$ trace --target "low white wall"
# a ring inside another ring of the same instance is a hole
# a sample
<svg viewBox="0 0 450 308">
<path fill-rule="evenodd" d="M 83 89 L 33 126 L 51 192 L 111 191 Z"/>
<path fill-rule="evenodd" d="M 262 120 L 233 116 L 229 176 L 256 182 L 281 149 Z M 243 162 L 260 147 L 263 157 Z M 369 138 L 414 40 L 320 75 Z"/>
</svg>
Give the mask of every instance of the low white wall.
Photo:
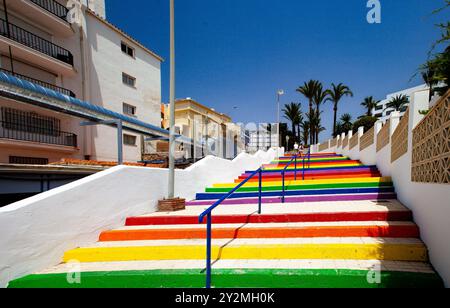
<svg viewBox="0 0 450 308">
<path fill-rule="evenodd" d="M 10 280 L 38 271 L 59 263 L 63 254 L 67 250 L 96 242 L 101 231 L 122 226 L 127 217 L 155 212 L 157 208 L 157 201 L 167 196 L 168 170 L 164 169 L 118 166 L 55 189 L 21 201 L 0 209 L 0 287 L 5 287 Z M 232 182 L 238 175 L 247 170 L 256 169 L 263 164 L 268 163 L 277 157 L 277 151 L 271 149 L 267 152 L 260 151 L 254 155 L 241 154 L 232 161 L 209 156 L 186 170 L 176 170 L 176 196 L 188 199 L 194 198 L 196 193 L 204 191 L 205 187 L 217 182 Z M 283 149 L 279 154 L 284 155 Z"/>
<path fill-rule="evenodd" d="M 428 91 L 422 91 L 414 93 L 409 109 L 409 124 L 408 149 L 407 153 L 392 163 L 391 158 L 391 143 L 376 153 L 377 134 L 381 130 L 383 123 L 377 121 L 375 128 L 375 140 L 372 146 L 360 152 L 350 151 L 349 155 L 351 159 L 360 159 L 365 165 L 375 163 L 383 176 L 391 176 L 393 180 L 399 201 L 412 210 L 414 215 L 414 220 L 420 228 L 422 239 L 428 247 L 431 262 L 444 281 L 447 287 L 450 287 L 450 246 L 448 242 L 450 235 L 450 185 L 419 183 L 411 182 L 412 150 L 412 131 L 423 117 L 418 111 L 428 109 Z M 392 136 L 399 123 L 400 113 L 393 113 L 390 119 L 390 135 Z M 336 148 L 336 153 L 348 153 L 345 149 Z"/>
</svg>

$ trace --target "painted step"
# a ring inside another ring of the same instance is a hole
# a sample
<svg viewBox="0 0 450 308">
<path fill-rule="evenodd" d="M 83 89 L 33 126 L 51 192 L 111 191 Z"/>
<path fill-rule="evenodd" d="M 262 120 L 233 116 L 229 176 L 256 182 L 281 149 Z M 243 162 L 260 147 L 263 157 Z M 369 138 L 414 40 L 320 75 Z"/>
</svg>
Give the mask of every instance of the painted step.
<svg viewBox="0 0 450 308">
<path fill-rule="evenodd" d="M 392 200 L 397 199 L 396 193 L 377 193 L 373 194 L 357 194 L 343 195 L 307 196 L 285 197 L 285 203 L 292 203 L 315 202 L 320 202 L 351 201 L 359 201 L 363 200 L 372 201 L 377 201 Z M 258 198 L 243 198 L 241 199 L 229 199 L 222 202 L 222 205 L 237 205 L 254 204 L 258 204 L 259 202 Z M 209 200 L 193 200 L 195 201 L 186 202 L 186 206 L 211 206 L 216 202 Z M 262 198 L 262 203 L 265 204 L 281 203 L 281 197 L 273 197 L 269 198 Z"/>
<path fill-rule="evenodd" d="M 212 218 L 214 224 L 257 223 L 268 223 L 323 222 L 352 221 L 412 221 L 412 212 L 395 200 L 384 203 L 379 203 L 363 201 L 340 202 L 326 203 L 302 203 L 300 207 L 297 203 L 279 204 L 274 204 L 269 207 L 264 207 L 262 215 L 258 215 L 255 211 L 254 205 L 242 205 L 239 207 L 219 207 L 215 210 Z M 206 207 L 188 207 L 185 211 L 166 213 L 156 213 L 135 217 L 129 217 L 126 221 L 126 226 L 159 225 L 186 225 L 193 224 L 198 225 L 198 217 Z"/>
<path fill-rule="evenodd" d="M 217 288 L 344 288 L 382 288 L 405 287 L 428 288 L 443 288 L 443 282 L 428 264 L 415 262 L 365 261 L 335 260 L 251 260 L 251 263 L 246 260 L 220 260 L 213 264 L 212 279 L 213 286 Z M 38 274 L 32 275 L 10 282 L 9 288 L 162 288 L 203 288 L 205 284 L 204 261 L 196 261 L 182 260 L 169 262 L 162 261 L 132 262 L 88 263 L 81 264 L 81 285 L 68 284 L 67 275 L 72 269 L 64 264 Z M 381 280 L 379 284 L 371 284 L 368 280 L 369 272 L 378 267 L 381 271 Z"/>
<path fill-rule="evenodd" d="M 329 179 L 307 180 L 298 179 L 289 181 L 285 180 L 285 185 L 295 185 L 299 186 L 310 185 L 329 184 L 358 183 L 379 183 L 392 182 L 392 177 L 370 177 L 368 178 L 351 178 Z M 237 183 L 217 183 L 212 185 L 212 188 L 235 188 Z M 282 181 L 276 180 L 274 181 L 263 181 L 262 183 L 263 187 L 269 187 L 282 185 Z M 247 183 L 242 187 L 259 187 L 259 181 L 257 182 L 251 182 Z"/>
<path fill-rule="evenodd" d="M 328 259 L 379 260 L 428 262 L 427 250 L 423 243 L 417 239 L 362 238 L 278 238 L 276 239 L 236 239 L 232 241 L 228 239 L 215 239 L 212 248 L 212 258 L 221 260 L 232 259 L 284 260 L 289 259 Z M 63 262 L 74 260 L 81 262 L 141 261 L 150 260 L 176 260 L 181 258 L 185 260 L 204 260 L 206 253 L 205 240 L 164 240 L 113 242 L 99 242 L 95 246 L 87 248 L 80 248 L 68 251 L 64 254 Z"/>
<path fill-rule="evenodd" d="M 353 163 L 347 163 L 343 164 L 339 164 L 319 165 L 311 165 L 307 167 L 307 169 L 312 170 L 330 169 L 339 168 L 349 168 L 353 167 L 356 168 L 361 167 L 365 167 L 361 164 Z M 263 165 L 263 169 L 268 170 L 281 170 L 285 169 L 285 166 L 273 165 L 269 164 L 267 165 Z M 303 170 L 303 167 L 299 164 L 298 164 L 296 169 L 294 165 L 289 166 L 286 170 L 295 170 L 295 169 L 299 170 Z"/>
<path fill-rule="evenodd" d="M 311 158 L 310 161 L 313 162 L 317 162 L 336 161 L 345 161 L 352 160 L 348 157 L 324 157 L 322 158 Z M 288 163 L 293 159 L 291 158 L 286 158 L 284 159 L 277 159 L 272 161 L 271 163 L 275 164 L 278 163 Z M 300 157 L 296 160 L 301 161 L 299 160 L 303 161 L 303 157 Z"/>
<path fill-rule="evenodd" d="M 348 178 L 346 179 L 355 178 L 368 178 L 377 177 L 379 178 L 383 176 L 378 172 L 359 172 L 361 173 L 343 174 L 327 174 L 305 175 L 305 180 L 326 179 L 339 179 Z M 272 175 L 268 175 L 264 174 L 262 177 L 263 181 L 282 181 L 282 174 Z M 238 177 L 235 181 L 235 183 L 239 183 L 248 178 L 250 174 L 245 174 Z M 295 173 L 291 172 L 287 172 L 285 175 L 285 179 L 290 180 L 294 180 Z M 259 176 L 255 176 L 249 181 L 254 182 L 259 181 Z M 297 173 L 297 179 L 303 180 L 301 171 L 300 173 Z"/>
<path fill-rule="evenodd" d="M 373 194 L 394 193 L 395 191 L 394 187 L 389 187 L 364 188 L 332 189 L 324 189 L 302 190 L 291 190 L 285 191 L 285 196 L 324 196 L 328 195 L 333 196 L 355 194 Z M 199 193 L 195 196 L 197 201 L 210 200 L 218 200 L 227 195 L 226 193 Z M 259 196 L 259 192 L 238 192 L 229 197 L 228 196 L 228 200 L 236 199 L 249 198 L 255 198 Z M 282 193 L 281 191 L 268 191 L 260 193 L 263 198 L 272 197 L 281 197 Z"/>
<path fill-rule="evenodd" d="M 361 170 L 379 170 L 374 166 L 340 166 L 338 167 L 332 167 L 316 169 L 310 168 L 312 169 L 307 169 L 306 168 L 305 173 L 316 173 L 321 172 L 326 173 L 332 171 L 344 171 L 349 172 Z M 263 170 L 263 173 L 281 173 L 283 168 L 281 169 L 267 169 Z M 255 171 L 247 170 L 246 169 L 245 174 L 250 174 L 254 172 Z M 294 171 L 294 169 L 295 168 L 291 167 L 286 170 L 290 171 Z M 296 171 L 301 171 L 304 169 L 298 167 Z"/>
<path fill-rule="evenodd" d="M 312 167 L 313 166 L 319 166 L 338 165 L 347 165 L 352 164 L 357 165 L 361 165 L 363 164 L 359 161 L 355 160 L 333 160 L 329 161 L 312 161 L 308 164 L 307 165 Z M 288 162 L 274 162 L 276 163 L 271 163 L 264 166 L 267 166 L 284 167 L 290 163 Z M 297 165 L 304 163 L 302 162 L 304 161 L 297 160 Z M 295 160 L 294 162 L 291 164 L 295 164 Z"/>
<path fill-rule="evenodd" d="M 211 235 L 215 239 L 261 238 L 308 238 L 327 237 L 331 238 L 356 237 L 410 238 L 419 238 L 419 228 L 414 223 L 408 222 L 337 222 L 329 223 L 278 223 L 256 224 L 227 224 L 214 227 Z M 205 227 L 199 227 L 193 228 L 192 225 L 180 225 L 176 226 L 156 226 L 126 227 L 115 230 L 102 232 L 99 239 L 101 241 L 129 241 L 152 240 L 191 239 L 206 239 L 206 234 Z"/>
<path fill-rule="evenodd" d="M 365 182 L 359 182 L 357 183 L 346 183 L 328 184 L 306 185 L 291 185 L 285 186 L 285 191 L 296 190 L 313 190 L 330 189 L 353 188 L 372 188 L 389 187 L 393 187 L 393 182 L 375 182 L 371 183 Z M 232 190 L 229 188 L 222 188 L 219 187 L 215 188 L 208 188 L 204 191 L 207 193 L 227 193 Z M 278 186 L 268 186 L 262 187 L 262 192 L 269 191 L 282 191 L 282 185 Z M 259 187 L 242 187 L 236 191 L 239 192 L 257 192 L 259 189 Z"/>
</svg>

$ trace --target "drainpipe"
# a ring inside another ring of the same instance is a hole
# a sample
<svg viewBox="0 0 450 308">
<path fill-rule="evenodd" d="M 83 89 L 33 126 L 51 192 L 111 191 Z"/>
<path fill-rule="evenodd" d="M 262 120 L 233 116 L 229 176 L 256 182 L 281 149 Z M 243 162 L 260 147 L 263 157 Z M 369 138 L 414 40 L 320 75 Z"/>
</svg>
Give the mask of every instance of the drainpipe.
<svg viewBox="0 0 450 308">
<path fill-rule="evenodd" d="M 89 80 L 88 71 L 86 67 L 87 60 L 86 47 L 86 41 L 84 37 L 84 32 L 88 33 L 86 13 L 82 9 L 81 13 L 83 17 L 79 28 L 80 34 L 79 41 L 80 39 L 81 65 L 81 81 L 83 100 L 89 101 L 90 97 L 88 89 L 88 82 Z M 91 157 L 92 153 L 92 127 L 83 127 L 84 141 L 84 151 L 83 155 Z"/>
<path fill-rule="evenodd" d="M 9 23 L 9 19 L 7 7 L 6 0 L 3 0 L 3 5 L 5 14 L 5 18 L 7 30 L 8 39 L 9 38 L 11 37 Z M 14 66 L 12 52 L 11 46 L 9 44 L 9 51 L 10 61 L 11 71 L 14 75 Z"/>
</svg>

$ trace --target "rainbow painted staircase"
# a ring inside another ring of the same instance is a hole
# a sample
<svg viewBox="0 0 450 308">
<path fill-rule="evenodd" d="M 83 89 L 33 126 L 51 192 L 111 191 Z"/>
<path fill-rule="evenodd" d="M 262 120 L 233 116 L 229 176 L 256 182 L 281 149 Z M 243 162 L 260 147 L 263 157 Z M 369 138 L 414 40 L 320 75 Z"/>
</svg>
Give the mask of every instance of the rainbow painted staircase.
<svg viewBox="0 0 450 308">
<path fill-rule="evenodd" d="M 397 201 L 391 178 L 382 177 L 376 167 L 363 165 L 359 162 L 331 153 L 312 156 L 310 165 L 303 181 L 301 172 L 296 181 L 292 167 L 286 173 L 286 203 L 281 203 L 281 171 L 292 158 L 284 157 L 265 166 L 262 176 L 263 212 L 259 216 L 257 212 L 259 178 L 253 179 L 215 210 L 213 218 L 212 283 L 213 287 L 271 287 L 275 288 L 296 287 L 443 287 L 442 281 L 428 262 L 427 249 L 419 237 L 419 229 L 412 221 L 412 213 Z M 197 195 L 196 200 L 189 202 L 186 210 L 173 213 L 156 213 L 145 216 L 128 218 L 124 228 L 102 232 L 99 242 L 91 246 L 67 251 L 63 258 L 63 263 L 40 273 L 12 281 L 9 287 L 205 287 L 205 225 L 198 225 L 198 217 L 203 211 L 242 181 L 248 177 L 249 171 L 232 183 L 218 184 Z M 81 261 L 81 284 L 68 284 L 67 273 L 74 270 L 71 260 Z"/>
</svg>

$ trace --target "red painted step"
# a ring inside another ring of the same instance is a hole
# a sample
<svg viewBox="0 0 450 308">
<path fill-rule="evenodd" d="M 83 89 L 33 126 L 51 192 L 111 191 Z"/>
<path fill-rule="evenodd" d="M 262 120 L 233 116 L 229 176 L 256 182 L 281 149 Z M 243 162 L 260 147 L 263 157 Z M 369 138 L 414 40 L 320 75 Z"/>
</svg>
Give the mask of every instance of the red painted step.
<svg viewBox="0 0 450 308">
<path fill-rule="evenodd" d="M 255 214 L 247 215 L 221 215 L 213 216 L 213 224 L 220 224 L 247 223 L 272 223 L 295 222 L 325 222 L 348 221 L 412 221 L 412 211 L 403 210 L 404 211 L 375 212 L 345 213 L 324 213 L 280 214 L 267 214 L 259 215 Z M 148 217 L 129 217 L 126 221 L 126 226 L 161 225 L 180 225 L 199 224 L 198 216 L 150 216 Z"/>
</svg>

